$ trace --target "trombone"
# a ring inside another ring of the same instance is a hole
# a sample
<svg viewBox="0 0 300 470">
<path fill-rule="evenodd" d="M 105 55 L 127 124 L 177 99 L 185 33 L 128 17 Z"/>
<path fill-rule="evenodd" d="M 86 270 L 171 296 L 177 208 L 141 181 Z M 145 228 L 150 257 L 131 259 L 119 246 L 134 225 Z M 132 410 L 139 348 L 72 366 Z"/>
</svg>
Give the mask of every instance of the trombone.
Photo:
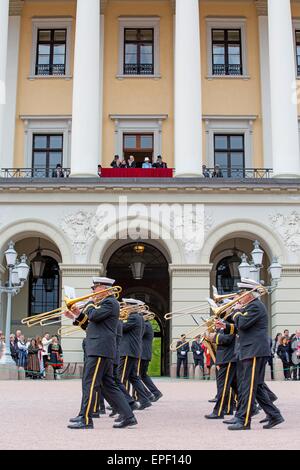
<svg viewBox="0 0 300 470">
<path fill-rule="evenodd" d="M 175 317 L 179 318 L 178 317 L 195 314 L 199 314 L 204 311 L 208 308 L 206 303 L 204 304 L 205 303 L 201 304 L 197 305 L 199 306 L 194 306 L 181 309 L 166 313 L 164 316 L 165 320 L 170 320 L 174 318 Z"/>
<path fill-rule="evenodd" d="M 84 296 L 73 299 L 66 297 L 64 299 L 64 304 L 63 306 L 51 311 L 27 317 L 21 320 L 21 323 L 30 327 L 38 325 L 45 326 L 58 323 L 66 311 L 71 309 L 75 304 L 79 304 L 78 307 L 82 310 L 90 299 L 96 299 L 96 303 L 100 302 L 110 295 L 114 295 L 117 299 L 123 289 L 119 286 L 113 286 L 98 292 L 91 293 Z M 49 320 L 54 320 L 52 321 L 49 324 Z"/>
</svg>

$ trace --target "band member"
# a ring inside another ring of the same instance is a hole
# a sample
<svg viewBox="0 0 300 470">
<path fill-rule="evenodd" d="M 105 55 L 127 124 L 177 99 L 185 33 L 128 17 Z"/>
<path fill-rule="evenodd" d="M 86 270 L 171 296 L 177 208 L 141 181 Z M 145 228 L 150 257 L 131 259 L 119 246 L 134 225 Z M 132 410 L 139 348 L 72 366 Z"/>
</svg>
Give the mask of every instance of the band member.
<svg viewBox="0 0 300 470">
<path fill-rule="evenodd" d="M 121 385 L 122 385 L 119 374 L 120 358 L 120 346 L 122 338 L 123 332 L 123 321 L 119 319 L 118 324 L 117 330 L 116 345 L 116 351 L 115 356 L 113 362 L 113 377 L 117 386 L 119 387 L 122 392 L 123 393 Z M 125 393 L 125 397 L 133 410 L 138 408 L 135 404 L 134 400 L 129 396 Z M 112 405 L 112 409 L 110 414 L 109 415 L 110 417 L 114 417 L 118 412 Z"/>
<path fill-rule="evenodd" d="M 193 356 L 195 368 L 195 370 L 198 365 L 201 370 L 204 378 L 204 347 L 202 347 L 201 338 L 199 334 L 192 343 L 191 348 L 192 353 L 193 351 Z"/>
<path fill-rule="evenodd" d="M 190 350 L 189 343 L 186 342 L 186 336 L 187 335 L 183 334 L 181 336 L 181 340 L 178 341 L 176 345 L 177 351 L 177 378 L 180 378 L 180 372 L 181 364 L 183 364 L 184 370 L 184 378 L 188 378 L 188 353 Z"/>
<path fill-rule="evenodd" d="M 142 352 L 142 340 L 144 329 L 144 320 L 142 315 L 138 312 L 134 312 L 129 315 L 128 320 L 123 322 L 123 334 L 120 347 L 120 355 L 121 357 L 119 369 L 119 375 L 121 379 L 120 388 L 127 397 L 128 400 L 133 400 L 128 391 L 129 385 L 132 385 L 134 391 L 136 391 L 138 399 L 140 403 L 139 409 L 142 410 L 152 405 L 137 373 L 138 369 L 138 362 Z M 144 305 L 144 303 L 135 299 L 122 299 L 129 306 L 137 306 Z"/>
<path fill-rule="evenodd" d="M 152 395 L 151 401 L 154 402 L 160 399 L 164 395 L 160 391 L 155 385 L 151 379 L 148 375 L 148 369 L 150 362 L 152 358 L 152 346 L 154 334 L 152 325 L 150 321 L 146 319 L 145 324 L 145 328 L 142 340 L 142 351 L 140 367 L 140 376 L 143 383 L 151 393 Z"/>
<path fill-rule="evenodd" d="M 259 298 L 260 294 L 257 292 L 252 292 L 253 300 L 245 307 L 238 302 L 235 307 L 235 311 L 232 317 L 239 336 L 239 359 L 241 362 L 241 396 L 239 396 L 239 405 L 238 410 L 235 416 L 236 422 L 228 427 L 229 430 L 243 430 L 250 429 L 251 423 L 251 416 L 255 399 L 270 419 L 268 423 L 262 427 L 269 429 L 283 422 L 284 420 L 279 410 L 272 402 L 263 384 L 267 359 L 270 354 L 270 349 L 268 337 L 268 316 L 266 308 Z M 246 291 L 253 289 L 253 280 L 249 283 L 246 282 L 238 283 L 238 287 Z"/>
<path fill-rule="evenodd" d="M 216 333 L 208 334 L 208 340 L 216 344 L 216 365 L 218 368 L 218 372 L 216 377 L 217 383 L 217 400 L 212 413 L 204 416 L 208 419 L 223 419 L 227 411 L 230 413 L 231 401 L 231 387 L 236 391 L 236 360 L 234 352 L 235 340 L 234 329 L 234 325 L 232 325 L 232 334 L 225 334 L 223 330 L 218 328 Z M 229 411 L 227 408 L 229 404 Z"/>
<path fill-rule="evenodd" d="M 119 303 L 112 294 L 103 300 L 97 306 L 92 299 L 85 307 L 82 312 L 74 305 L 67 315 L 70 318 L 78 319 L 76 323 L 85 328 L 87 322 L 86 333 L 86 359 L 83 378 L 82 418 L 68 426 L 71 429 L 80 429 L 93 428 L 92 416 L 94 404 L 95 395 L 94 391 L 98 389 L 102 383 L 103 390 L 109 397 L 111 402 L 120 413 L 122 417 L 121 421 L 113 425 L 114 428 L 122 428 L 138 424 L 128 403 L 113 379 L 113 360 L 115 356 L 117 327 L 119 319 L 120 310 Z M 106 278 L 94 278 L 92 288 L 94 292 L 100 292 L 113 285 L 114 280 Z"/>
</svg>

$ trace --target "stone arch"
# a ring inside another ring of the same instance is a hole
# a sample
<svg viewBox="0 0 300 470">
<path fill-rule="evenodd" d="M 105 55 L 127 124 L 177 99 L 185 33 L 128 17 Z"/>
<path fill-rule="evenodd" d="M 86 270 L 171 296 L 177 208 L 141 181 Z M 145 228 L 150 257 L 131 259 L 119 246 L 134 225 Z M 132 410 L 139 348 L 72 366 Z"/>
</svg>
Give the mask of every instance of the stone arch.
<svg viewBox="0 0 300 470">
<path fill-rule="evenodd" d="M 138 221 L 140 228 L 142 234 L 147 234 L 146 238 L 141 236 L 140 240 L 150 244 L 154 246 L 164 254 L 170 264 L 184 264 L 184 253 L 178 241 L 173 238 L 169 227 L 167 227 L 155 221 L 144 218 L 139 218 Z M 117 246 L 119 248 L 130 241 L 134 242 L 135 240 L 128 239 L 125 235 L 128 220 L 124 218 L 113 224 L 109 228 L 105 233 L 104 230 L 98 231 L 96 240 L 91 246 L 87 256 L 88 263 L 93 264 L 108 259 L 106 253 L 112 250 L 113 253 L 112 248 Z"/>
<path fill-rule="evenodd" d="M 254 222 L 250 220 L 246 220 L 236 219 L 225 225 L 220 225 L 214 228 L 212 232 L 208 236 L 205 241 L 201 253 L 200 264 L 209 264 L 211 255 L 216 246 L 223 241 L 237 236 L 241 238 L 246 238 L 253 240 L 258 239 L 261 245 L 262 249 L 266 251 L 267 255 L 271 261 L 273 256 L 278 256 L 280 261 L 282 264 L 286 263 L 286 256 L 284 246 L 282 242 L 269 227 Z"/>
<path fill-rule="evenodd" d="M 62 234 L 58 231 L 56 227 L 46 222 L 35 219 L 23 219 L 0 228 L 0 254 L 5 251 L 7 244 L 10 240 L 17 242 L 25 238 L 34 237 L 42 237 L 56 245 L 61 255 L 62 260 L 61 262 L 65 264 L 72 264 L 72 258 L 71 249 L 70 245 Z"/>
</svg>

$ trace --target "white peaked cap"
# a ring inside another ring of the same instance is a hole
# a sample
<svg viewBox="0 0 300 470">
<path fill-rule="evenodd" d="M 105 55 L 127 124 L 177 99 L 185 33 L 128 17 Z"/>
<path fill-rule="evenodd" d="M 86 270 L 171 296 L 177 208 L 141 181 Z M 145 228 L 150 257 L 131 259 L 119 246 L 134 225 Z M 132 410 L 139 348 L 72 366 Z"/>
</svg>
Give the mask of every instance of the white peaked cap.
<svg viewBox="0 0 300 470">
<path fill-rule="evenodd" d="M 116 280 L 105 277 L 93 277 L 93 279 L 92 280 L 94 285 L 96 285 L 98 284 L 111 286 L 116 282 L 114 281 Z"/>
<path fill-rule="evenodd" d="M 135 299 L 127 298 L 128 299 L 124 298 L 123 297 L 122 301 L 128 304 L 135 305 L 145 305 L 145 303 L 139 300 Z"/>
<path fill-rule="evenodd" d="M 243 278 L 242 278 L 240 283 L 237 283 L 238 288 L 243 289 L 252 289 L 261 285 L 261 284 L 251 279 Z"/>
</svg>

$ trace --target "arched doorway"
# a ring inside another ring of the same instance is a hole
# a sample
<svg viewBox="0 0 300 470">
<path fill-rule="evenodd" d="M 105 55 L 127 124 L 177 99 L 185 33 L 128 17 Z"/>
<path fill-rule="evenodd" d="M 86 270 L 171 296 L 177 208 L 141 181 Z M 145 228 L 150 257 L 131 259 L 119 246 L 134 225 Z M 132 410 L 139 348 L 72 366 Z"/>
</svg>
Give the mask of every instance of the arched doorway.
<svg viewBox="0 0 300 470">
<path fill-rule="evenodd" d="M 123 290 L 122 297 L 132 297 L 144 301 L 156 315 L 155 332 L 155 339 L 153 345 L 153 363 L 151 367 L 156 375 L 167 375 L 169 372 L 169 326 L 164 319 L 164 315 L 169 309 L 169 293 L 170 285 L 169 281 L 168 262 L 164 254 L 156 247 L 148 243 L 138 242 L 140 243 L 129 243 L 118 248 L 111 256 L 107 264 L 107 276 L 116 279 L 116 284 L 121 286 Z"/>
<path fill-rule="evenodd" d="M 231 236 L 233 237 L 220 242 L 213 250 L 210 260 L 213 265 L 211 273 L 211 286 L 216 286 L 220 295 L 238 291 L 237 283 L 240 282 L 240 276 L 238 267 L 241 262 L 241 257 L 244 252 L 250 260 L 253 248 L 253 243 L 254 239 Z M 267 286 L 269 281 L 268 268 L 270 265 L 270 261 L 265 251 L 264 253 L 263 260 L 263 266 L 260 272 L 260 278 Z M 269 310 L 270 302 L 269 296 L 263 296 L 262 300 L 266 305 Z M 271 331 L 271 322 L 270 320 L 269 325 Z"/>
</svg>

